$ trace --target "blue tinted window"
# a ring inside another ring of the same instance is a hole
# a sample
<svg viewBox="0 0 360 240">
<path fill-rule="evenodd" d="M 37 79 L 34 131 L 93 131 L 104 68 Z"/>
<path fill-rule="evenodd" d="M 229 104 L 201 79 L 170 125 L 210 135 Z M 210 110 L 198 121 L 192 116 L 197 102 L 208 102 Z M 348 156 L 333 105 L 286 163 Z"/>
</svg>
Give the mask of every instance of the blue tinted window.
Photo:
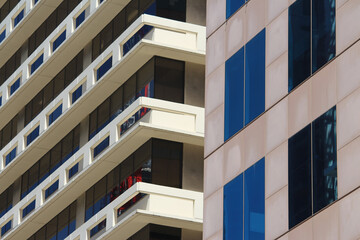
<svg viewBox="0 0 360 240">
<path fill-rule="evenodd" d="M 288 169 L 289 167 L 288 176 L 289 212 L 289 228 L 291 228 L 297 224 L 304 220 L 312 214 L 311 193 L 311 125 L 308 125 L 289 139 L 288 144 Z"/>
<path fill-rule="evenodd" d="M 5 39 L 6 35 L 6 30 L 4 30 L 0 35 L 0 43 Z"/>
<path fill-rule="evenodd" d="M 38 69 L 38 67 L 43 63 L 43 59 L 44 55 L 43 53 L 40 57 L 39 55 L 39 58 L 35 60 L 33 64 L 31 66 L 31 74 Z"/>
<path fill-rule="evenodd" d="M 126 55 L 141 39 L 149 32 L 154 28 L 151 26 L 145 25 L 126 42 L 123 46 L 123 55 Z"/>
<path fill-rule="evenodd" d="M 90 237 L 92 237 L 93 236 L 106 227 L 106 219 L 105 219 L 93 228 L 90 231 Z"/>
<path fill-rule="evenodd" d="M 239 239 L 243 239 L 243 174 L 241 174 L 224 186 L 224 198 L 223 221 L 224 228 L 223 232 L 223 239 L 226 240 Z"/>
<path fill-rule="evenodd" d="M 109 146 L 109 136 L 106 138 L 99 144 L 94 148 L 94 158 L 102 152 L 103 150 Z"/>
<path fill-rule="evenodd" d="M 226 0 L 226 18 L 228 18 L 234 13 L 241 7 L 245 4 L 245 0 Z"/>
<path fill-rule="evenodd" d="M 76 163 L 73 167 L 69 169 L 69 179 L 71 179 L 77 172 L 78 174 L 79 167 L 79 163 Z"/>
<path fill-rule="evenodd" d="M 66 38 L 66 30 L 63 31 L 53 43 L 53 51 L 54 51 L 63 43 Z"/>
<path fill-rule="evenodd" d="M 85 19 L 85 10 L 80 14 L 79 15 L 76 19 L 76 29 Z"/>
<path fill-rule="evenodd" d="M 27 215 L 35 209 L 35 200 L 33 200 L 30 204 L 23 209 L 22 214 L 22 218 L 26 217 Z"/>
<path fill-rule="evenodd" d="M 72 104 L 76 102 L 78 98 L 80 98 L 82 94 L 82 85 L 78 87 L 72 94 Z"/>
<path fill-rule="evenodd" d="M 335 0 L 313 0 L 312 3 L 312 72 L 315 72 L 317 70 L 334 57 L 336 52 L 335 43 Z"/>
<path fill-rule="evenodd" d="M 50 187 L 45 190 L 45 199 L 46 199 L 50 196 L 58 189 L 59 185 L 59 180 L 57 180 L 57 181 L 50 186 Z"/>
<path fill-rule="evenodd" d="M 104 64 L 100 66 L 97 70 L 97 80 L 99 80 L 112 66 L 112 55 L 110 58 L 103 63 Z"/>
<path fill-rule="evenodd" d="M 9 164 L 16 156 L 17 147 L 16 147 L 10 151 L 6 156 L 5 162 L 5 166 Z"/>
<path fill-rule="evenodd" d="M 336 107 L 335 106 L 317 119 L 312 124 L 313 166 L 313 187 L 314 197 L 313 201 L 314 205 L 314 213 L 315 213 L 337 199 L 337 155 L 336 132 Z"/>
<path fill-rule="evenodd" d="M 24 8 L 14 19 L 14 26 L 15 28 L 22 19 L 23 19 L 24 15 Z"/>
<path fill-rule="evenodd" d="M 245 65 L 245 126 L 249 123 L 262 113 L 265 109 L 265 29 L 264 29 L 246 44 Z"/>
<path fill-rule="evenodd" d="M 225 66 L 225 118 L 224 116 L 225 126 L 224 139 L 227 140 L 234 134 L 238 131 L 243 128 L 244 124 L 244 48 L 242 48 L 230 58 L 226 61 Z"/>
<path fill-rule="evenodd" d="M 3 235 L 5 234 L 11 229 L 12 225 L 12 220 L 11 220 L 5 224 L 1 229 L 1 236 L 5 236 Z"/>
<path fill-rule="evenodd" d="M 19 78 L 11 85 L 10 90 L 10 95 L 12 95 L 20 86 L 20 78 Z"/>
<path fill-rule="evenodd" d="M 297 86 L 309 76 L 310 76 L 310 57 L 310 46 L 311 42 L 310 35 L 310 0 L 298 0 L 289 7 L 289 28 L 288 57 L 289 71 L 288 88 L 289 92 Z"/>
<path fill-rule="evenodd" d="M 250 240 L 265 239 L 265 159 L 263 158 L 256 163 L 245 171 L 244 178 L 244 240 Z"/>
<path fill-rule="evenodd" d="M 27 137 L 27 145 L 28 145 L 39 136 L 39 130 L 40 126 L 37 126 Z"/>
<path fill-rule="evenodd" d="M 2 96 L 0 96 L 0 107 L 2 104 Z"/>
<path fill-rule="evenodd" d="M 51 125 L 62 113 L 62 104 L 59 104 L 61 105 L 57 107 L 49 116 L 49 125 Z"/>
<path fill-rule="evenodd" d="M 34 0 L 34 6 L 38 1 L 39 0 Z"/>
</svg>

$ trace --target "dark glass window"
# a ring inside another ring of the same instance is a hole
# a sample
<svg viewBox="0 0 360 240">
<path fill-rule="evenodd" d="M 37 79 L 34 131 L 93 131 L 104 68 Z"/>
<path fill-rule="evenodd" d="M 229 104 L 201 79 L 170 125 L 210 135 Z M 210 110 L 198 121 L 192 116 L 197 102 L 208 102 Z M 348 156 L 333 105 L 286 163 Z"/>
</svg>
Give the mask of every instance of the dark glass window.
<svg viewBox="0 0 360 240">
<path fill-rule="evenodd" d="M 19 14 L 14 18 L 14 29 L 18 24 L 23 18 L 24 16 L 24 10 L 25 9 L 21 10 Z"/>
<path fill-rule="evenodd" d="M 20 65 L 21 63 L 21 56 L 22 48 L 19 48 L 17 52 L 15 52 L 13 56 L 11 56 L 7 62 L 0 68 L 0 84 L 3 84 L 15 71 Z"/>
<path fill-rule="evenodd" d="M 171 227 L 152 224 L 148 224 L 148 225 L 141 229 L 128 239 L 129 240 L 180 240 L 181 238 L 181 229 L 179 228 L 175 228 Z"/>
<path fill-rule="evenodd" d="M 233 14 L 240 8 L 245 4 L 246 0 L 226 0 L 226 17 L 227 19 Z"/>
<path fill-rule="evenodd" d="M 224 228 L 223 233 L 223 239 L 226 240 L 239 239 L 243 239 L 243 173 L 242 173 L 224 186 L 224 195 L 223 224 Z"/>
<path fill-rule="evenodd" d="M 65 41 L 66 37 L 66 30 L 64 30 L 57 38 L 53 43 L 53 51 L 54 51 Z"/>
<path fill-rule="evenodd" d="M 1 149 L 5 146 L 16 136 L 17 132 L 18 117 L 17 115 L 1 130 L 0 131 L 0 147 Z"/>
<path fill-rule="evenodd" d="M 289 177 L 289 227 L 290 229 L 337 199 L 337 180 L 336 121 L 336 108 L 334 107 L 290 138 L 288 143 L 289 151 Z"/>
<path fill-rule="evenodd" d="M 12 208 L 13 194 L 13 185 L 12 185 L 5 190 L 5 191 L 0 194 L 0 217 L 2 217 L 6 213 Z"/>
<path fill-rule="evenodd" d="M 2 32 L 0 35 L 0 43 L 5 39 L 6 35 L 6 29 L 3 31 Z"/>
<path fill-rule="evenodd" d="M 109 136 L 106 138 L 94 148 L 94 158 L 96 157 L 109 146 Z"/>
<path fill-rule="evenodd" d="M 224 228 L 223 235 L 223 240 L 242 239 L 250 240 L 255 239 L 265 239 L 265 159 L 263 158 L 257 162 L 224 186 L 223 221 Z"/>
<path fill-rule="evenodd" d="M 4 236 L 12 227 L 12 220 L 8 221 L 2 228 L 1 226 L 1 236 Z"/>
<path fill-rule="evenodd" d="M 49 197 L 58 189 L 59 185 L 59 180 L 58 180 L 49 187 L 45 190 L 45 199 L 47 199 Z"/>
<path fill-rule="evenodd" d="M 337 199 L 337 155 L 336 132 L 336 108 L 334 107 L 328 111 L 313 122 L 312 127 L 313 163 L 314 200 L 314 213 L 320 210 Z"/>
<path fill-rule="evenodd" d="M 14 158 L 15 160 L 17 149 L 17 147 L 13 148 L 6 156 L 5 161 L 5 166 L 7 166 Z"/>
<path fill-rule="evenodd" d="M 289 67 L 289 84 L 288 88 L 289 92 L 297 86 L 313 73 L 315 72 L 335 56 L 335 39 L 335 0 L 298 0 L 289 7 L 289 55 L 288 59 Z"/>
<path fill-rule="evenodd" d="M 20 1 L 21 0 L 7 0 L 2 6 L 0 9 L 0 22 L 2 22 L 14 8 Z"/>
<path fill-rule="evenodd" d="M 24 218 L 35 209 L 35 200 L 34 200 L 22 210 L 22 218 Z"/>
<path fill-rule="evenodd" d="M 30 240 L 46 240 L 44 239 L 51 240 L 55 239 L 59 240 L 63 240 L 67 237 L 75 230 L 76 224 L 76 201 L 75 201 L 56 216 L 46 224 L 42 228 L 29 238 L 27 239 Z"/>
<path fill-rule="evenodd" d="M 102 64 L 97 70 L 97 80 L 99 80 L 102 76 L 106 74 L 106 73 L 112 66 L 112 56 Z"/>
<path fill-rule="evenodd" d="M 176 0 L 172 1 L 164 0 L 157 0 L 156 3 L 157 11 L 156 15 L 162 17 L 166 18 L 185 22 L 186 20 L 186 0 Z"/>
<path fill-rule="evenodd" d="M 43 54 L 37 58 L 31 66 L 31 74 L 37 70 L 43 62 L 44 54 Z"/>
<path fill-rule="evenodd" d="M 62 113 L 62 104 L 59 104 L 61 105 L 57 107 L 49 116 L 49 127 Z"/>
<path fill-rule="evenodd" d="M 225 141 L 264 112 L 265 108 L 265 29 L 264 29 L 252 39 L 242 48 L 226 61 L 225 66 L 225 100 L 224 133 L 224 139 Z"/>
<path fill-rule="evenodd" d="M 313 73 L 320 68 L 335 56 L 336 52 L 335 39 L 335 9 L 336 5 L 335 0 L 312 0 L 312 71 Z"/>
<path fill-rule="evenodd" d="M 77 28 L 85 19 L 85 9 L 83 12 L 79 14 L 79 15 L 76 19 L 76 27 L 74 28 Z"/>
<path fill-rule="evenodd" d="M 80 136 L 79 135 L 79 125 L 78 125 L 46 154 L 27 171 L 21 176 L 21 199 L 25 197 L 28 194 L 43 181 L 62 164 L 79 149 Z"/>
<path fill-rule="evenodd" d="M 27 145 L 28 145 L 32 142 L 39 136 L 39 132 L 40 126 L 37 126 L 27 137 Z"/>
<path fill-rule="evenodd" d="M 224 120 L 225 124 L 224 129 L 225 127 L 224 137 L 226 141 L 228 139 L 238 131 L 243 128 L 244 124 L 244 60 L 244 48 L 242 48 L 230 58 L 226 61 L 225 66 L 225 115 Z"/>
</svg>

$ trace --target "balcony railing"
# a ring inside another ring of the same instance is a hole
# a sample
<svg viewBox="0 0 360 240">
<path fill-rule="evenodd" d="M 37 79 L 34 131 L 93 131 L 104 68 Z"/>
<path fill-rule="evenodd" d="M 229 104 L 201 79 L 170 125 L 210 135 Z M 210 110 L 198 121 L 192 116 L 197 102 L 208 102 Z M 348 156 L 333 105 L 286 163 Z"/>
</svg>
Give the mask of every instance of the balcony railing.
<svg viewBox="0 0 360 240">
<path fill-rule="evenodd" d="M 100 229 L 99 233 L 92 234 L 97 237 L 104 236 L 109 237 L 116 234 L 117 239 L 127 239 L 143 227 L 149 223 L 164 222 L 157 220 L 161 217 L 166 219 L 168 223 L 176 226 L 182 227 L 186 224 L 188 229 L 201 231 L 202 227 L 203 212 L 202 193 L 180 189 L 173 188 L 155 185 L 147 183 L 139 182 L 125 192 L 94 216 L 82 225 L 66 238 L 68 240 L 85 240 L 90 239 L 92 231 L 100 225 L 104 230 Z M 129 207 L 124 207 L 137 196 L 141 196 Z"/>
<path fill-rule="evenodd" d="M 127 157 L 128 152 L 134 151 L 152 137 L 163 138 L 169 138 L 169 140 L 177 140 L 182 139 L 186 142 L 191 143 L 200 143 L 204 135 L 204 109 L 197 107 L 150 98 L 140 97 L 134 102 L 78 151 L 66 162 L 48 177 L 1 218 L 0 223 L 0 228 L 12 220 L 12 229 L 7 232 L 5 236 L 13 236 L 19 233 L 19 229 L 27 227 L 26 233 L 31 234 L 27 231 L 33 231 L 30 223 L 40 217 L 45 222 L 44 218 L 52 219 L 44 210 L 45 206 L 51 204 L 52 208 L 61 209 L 58 205 L 62 206 L 68 202 L 68 206 L 83 191 L 94 184 L 93 179 L 95 179 L 104 172 L 109 171 L 116 166 Z M 136 122 L 135 122 L 124 132 L 121 127 L 125 123 L 132 119 L 143 108 L 152 109 Z M 95 157 L 94 150 L 108 137 L 109 143 Z M 77 165 L 77 174 L 70 177 L 71 169 Z M 52 188 L 55 182 L 57 189 L 52 190 Z M 26 216 L 23 215 L 24 209 L 26 210 Z M 27 211 L 31 205 L 31 211 Z M 93 169 L 101 169 L 101 171 L 95 170 Z M 193 142 L 188 140 L 192 138 Z M 51 195 L 47 194 L 51 191 Z M 58 199 L 62 197 L 62 201 Z"/>
<path fill-rule="evenodd" d="M 91 109 L 87 106 L 86 101 L 91 101 L 92 104 L 100 104 L 110 93 L 111 89 L 116 88 L 125 82 L 132 74 L 128 67 L 133 67 L 138 64 L 143 64 L 161 49 L 164 56 L 198 62 L 204 60 L 205 48 L 205 28 L 187 23 L 183 23 L 148 15 L 142 15 L 100 56 L 92 63 L 56 98 L 13 139 L 0 152 L 1 159 L 0 170 L 0 179 L 4 182 L 9 182 L 9 184 L 15 180 L 13 175 L 8 173 L 10 170 L 16 172 L 20 171 L 19 168 L 28 168 L 37 161 L 36 157 L 45 154 L 44 150 L 50 141 L 44 141 L 45 136 L 52 133 L 56 135 L 52 139 L 61 138 L 60 135 L 64 132 L 64 128 L 56 134 L 54 133 L 55 129 L 59 130 L 58 125 L 67 120 L 69 115 L 72 114 L 72 121 L 65 126 L 70 130 L 78 123 L 73 121 L 78 118 L 79 122 L 90 113 Z M 125 43 L 139 31 L 145 25 L 151 26 L 153 29 L 124 56 L 121 51 Z M 105 63 L 109 58 L 112 55 L 112 67 L 97 81 L 96 76 L 97 69 Z M 39 136 L 27 145 L 27 136 L 39 125 Z M 12 159 L 10 163 L 6 163 L 6 157 L 14 148 L 15 145 L 17 148 L 16 157 Z M 82 91 L 82 97 L 77 97 L 76 102 L 72 101 L 73 93 L 78 90 L 81 85 Z M 134 59 L 134 56 L 138 56 L 134 65 L 126 59 Z M 52 118 L 55 111 L 57 111 L 57 115 L 55 120 Z M 41 141 L 41 149 L 37 149 L 33 146 L 38 146 Z M 80 105 L 82 110 L 74 113 L 75 109 L 79 109 Z M 0 191 L 8 186 L 0 186 Z M 99 93 L 103 98 L 95 97 Z M 146 54 L 140 53 L 141 48 Z M 4 179 L 4 173 L 9 176 Z M 58 107 L 62 105 L 62 112 Z M 117 74 L 118 71 L 122 71 L 122 74 Z M 22 159 L 20 165 L 18 159 Z M 143 46 L 150 46 L 147 49 Z M 89 113 L 85 109 L 89 108 Z M 57 143 L 53 141 L 53 146 Z M 43 154 L 38 152 L 43 150 Z M 26 164 L 24 161 L 26 157 Z"/>
</svg>

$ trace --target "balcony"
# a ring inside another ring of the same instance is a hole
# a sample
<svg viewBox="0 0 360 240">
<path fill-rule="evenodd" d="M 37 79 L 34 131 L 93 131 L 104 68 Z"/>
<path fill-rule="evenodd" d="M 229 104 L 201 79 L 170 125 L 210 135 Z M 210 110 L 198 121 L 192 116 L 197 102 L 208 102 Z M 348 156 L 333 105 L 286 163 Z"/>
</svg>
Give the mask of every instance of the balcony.
<svg viewBox="0 0 360 240">
<path fill-rule="evenodd" d="M 39 1 L 31 0 L 21 0 L 8 15 L 0 24 L 0 34 L 3 33 L 5 34 L 3 40 L 0 40 L 0 52 L 2 57 L 0 59 L 0 67 L 21 47 L 24 42 L 42 23 L 61 2 L 61 0 L 43 0 Z M 1 5 L 6 1 L 2 1 Z"/>
<path fill-rule="evenodd" d="M 148 15 L 142 15 L 100 56 L 81 74 L 10 142 L 0 152 L 2 159 L 0 166 L 0 181 L 5 184 L 0 185 L 0 192 L 2 192 L 43 155 L 91 112 L 95 107 L 101 103 L 116 89 L 120 86 L 154 55 L 197 63 L 204 63 L 205 57 L 205 28 L 191 24 L 179 22 Z M 151 31 L 140 40 L 124 55 L 122 51 L 124 45 L 145 25 L 153 27 Z M 108 59 L 112 55 L 112 67 L 96 82 L 97 71 Z M 39 125 L 39 136 L 28 145 L 26 143 L 26 137 Z M 17 155 L 8 165 L 5 161 L 6 155 L 17 146 Z M 49 121 L 49 116 L 62 105 L 62 114 L 53 121 Z M 82 95 L 74 102 L 72 101 L 73 93 L 78 90 L 81 85 Z M 162 129 L 169 123 L 164 122 L 158 126 Z M 202 145 L 202 140 L 197 139 L 196 145 Z M 15 95 L 22 90 L 18 89 L 14 94 Z"/>
<path fill-rule="evenodd" d="M 203 145 L 204 129 L 204 109 L 197 107 L 144 97 L 140 97 L 111 122 L 61 166 L 1 218 L 0 227 L 4 226 L 12 220 L 12 229 L 6 233 L 5 238 L 23 239 L 27 236 L 31 235 L 76 199 L 87 189 L 93 185 L 108 172 L 119 164 L 128 156 L 151 138 L 156 138 L 198 145 Z M 149 214 L 157 205 L 152 199 L 158 195 L 146 197 L 133 206 L 141 205 L 140 209 L 127 216 L 126 212 L 115 221 L 115 216 L 108 216 L 107 209 L 118 208 L 139 192 L 147 193 L 147 190 L 132 189 L 127 197 L 120 197 L 92 218 L 83 226 L 88 230 L 98 223 L 102 221 L 104 216 L 110 221 L 107 226 L 121 231 L 122 227 L 116 228 L 124 221 L 129 222 L 136 222 L 139 217 L 146 216 L 147 221 L 151 221 L 157 215 Z M 193 223 L 201 224 L 202 205 L 195 212 L 196 219 L 190 217 L 190 209 L 183 211 L 176 217 L 164 214 L 169 211 L 168 206 L 164 206 L 156 210 L 158 215 L 168 218 L 184 227 L 201 229 L 201 225 L 197 225 Z M 143 108 L 150 109 L 147 113 L 136 121 L 135 115 Z M 108 138 L 109 142 L 95 155 L 95 149 Z M 31 204 L 36 206 L 28 212 L 25 218 L 22 213 Z M 144 225 L 136 224 L 134 231 L 140 229 Z M 49 195 L 49 189 L 56 183 L 57 190 L 51 190 Z M 74 176 L 72 170 L 76 165 L 77 171 Z M 144 202 L 151 204 L 143 209 Z M 168 196 L 163 196 L 164 199 L 173 199 Z M 197 195 L 199 198 L 201 203 L 202 195 Z M 182 191 L 187 191 L 179 189 L 171 192 Z M 193 206 L 193 204 L 184 204 L 188 206 Z M 124 123 L 127 127 L 124 132 Z M 174 210 L 169 212 L 175 214 Z"/>
<path fill-rule="evenodd" d="M 0 108 L 0 114 L 3 116 L 0 122 L 0 129 L 4 127 L 43 87 L 88 43 L 90 39 L 94 38 L 99 31 L 104 28 L 109 21 L 115 17 L 118 12 L 125 7 L 129 0 L 110 0 L 104 1 L 100 4 L 100 0 L 83 0 L 45 40 L 21 65 L 0 87 L 0 94 L 2 97 L 2 105 Z M 39 1 L 32 7 L 33 0 L 23 0 L 3 22 L 0 26 L 0 37 L 5 29 L 5 38 L 0 44 L 0 52 L 2 57 L 0 59 L 0 65 L 4 64 L 8 59 L 24 42 L 15 39 L 27 39 L 56 7 L 62 1 L 58 0 L 43 0 Z M 13 15 L 17 16 L 17 11 L 22 11 L 20 6 L 25 7 L 24 17 L 12 31 L 4 28 L 3 24 L 14 20 L 9 20 Z M 19 88 L 14 94 L 10 94 L 9 88 L 14 81 L 21 78 Z M 90 13 L 84 16 L 84 19 L 80 26 L 76 27 L 76 21 L 79 15 L 83 13 L 85 9 Z M 42 62 L 34 71 L 32 66 L 41 55 L 43 55 Z M 38 11 L 46 11 L 44 18 L 38 16 L 42 13 Z M 29 18 L 32 14 L 36 14 L 36 16 Z M 13 51 L 11 54 L 5 51 Z M 101 18 L 101 22 L 96 20 Z"/>
<path fill-rule="evenodd" d="M 101 223 L 105 223 L 104 229 L 93 236 L 109 239 L 126 240 L 146 225 L 150 223 L 175 227 L 198 231 L 202 231 L 203 213 L 202 193 L 180 189 L 165 187 L 141 182 L 134 185 L 110 204 L 74 231 L 70 236 L 65 239 L 70 240 L 76 240 L 74 239 L 85 240 L 90 239 L 90 233 L 93 228 Z M 139 200 L 123 213 L 119 217 L 119 209 L 140 194 L 143 197 Z"/>
</svg>

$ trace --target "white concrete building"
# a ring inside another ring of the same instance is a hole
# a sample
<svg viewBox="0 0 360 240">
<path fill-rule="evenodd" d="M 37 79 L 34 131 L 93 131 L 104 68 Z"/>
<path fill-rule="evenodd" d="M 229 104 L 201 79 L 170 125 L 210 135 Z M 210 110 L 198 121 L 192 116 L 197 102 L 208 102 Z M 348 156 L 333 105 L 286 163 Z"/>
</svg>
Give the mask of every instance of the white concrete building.
<svg viewBox="0 0 360 240">
<path fill-rule="evenodd" d="M 182 240 L 202 238 L 203 207 L 203 173 L 205 50 L 206 37 L 205 24 L 206 0 L 0 0 L 0 184 L 0 239 L 27 239 L 31 240 L 48 239 L 171 239 Z"/>
</svg>

